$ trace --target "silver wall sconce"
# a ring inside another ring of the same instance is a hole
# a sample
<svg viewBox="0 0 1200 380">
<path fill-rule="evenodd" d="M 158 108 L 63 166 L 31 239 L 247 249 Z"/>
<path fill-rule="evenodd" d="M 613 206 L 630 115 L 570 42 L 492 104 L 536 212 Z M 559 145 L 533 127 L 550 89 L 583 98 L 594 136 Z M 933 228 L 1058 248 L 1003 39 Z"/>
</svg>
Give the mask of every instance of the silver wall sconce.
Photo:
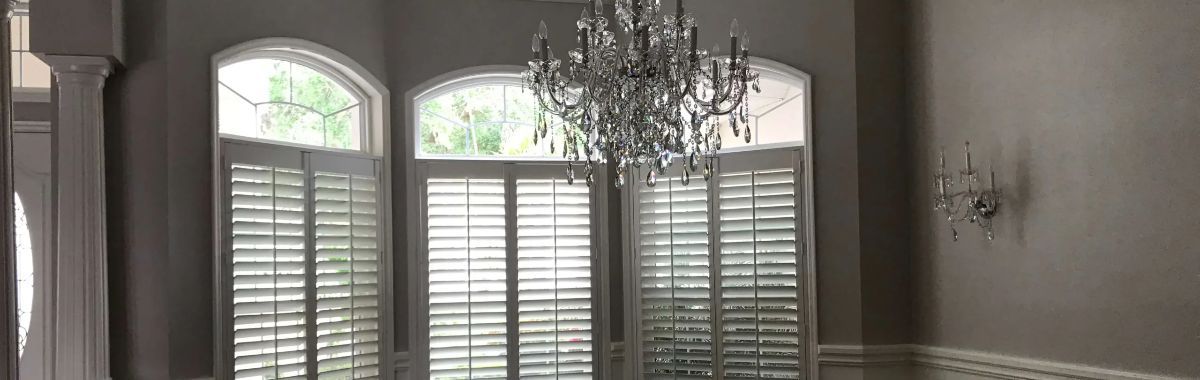
<svg viewBox="0 0 1200 380">
<path fill-rule="evenodd" d="M 984 189 L 979 176 L 979 172 L 972 165 L 972 161 L 969 142 L 966 142 L 964 149 L 965 168 L 959 172 L 958 180 L 947 174 L 944 147 L 939 156 L 939 170 L 934 176 L 935 195 L 934 200 L 934 208 L 945 215 L 953 233 L 954 241 L 958 240 L 959 235 L 955 224 L 964 221 L 977 225 L 985 231 L 988 239 L 993 241 L 992 219 L 996 215 L 1000 201 L 1000 193 L 995 186 L 995 175 L 994 170 L 990 171 L 989 188 Z M 956 187 L 965 185 L 965 190 L 956 191 Z"/>
</svg>

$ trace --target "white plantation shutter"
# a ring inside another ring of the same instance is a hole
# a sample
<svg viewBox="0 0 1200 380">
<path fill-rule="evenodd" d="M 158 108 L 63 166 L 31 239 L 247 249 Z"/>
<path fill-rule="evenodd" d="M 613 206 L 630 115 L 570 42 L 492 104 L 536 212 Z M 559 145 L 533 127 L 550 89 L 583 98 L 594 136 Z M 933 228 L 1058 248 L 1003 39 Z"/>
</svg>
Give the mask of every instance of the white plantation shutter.
<svg viewBox="0 0 1200 380">
<path fill-rule="evenodd" d="M 719 178 L 719 208 L 721 331 L 721 356 L 725 378 L 798 379 L 802 377 L 800 306 L 797 270 L 795 188 L 793 171 L 788 169 L 722 174 Z"/>
<path fill-rule="evenodd" d="M 426 211 L 427 217 L 429 324 L 429 366 L 431 379 L 475 379 L 504 378 L 507 374 L 506 302 L 507 298 L 505 204 L 505 188 L 503 179 L 444 179 L 432 178 L 427 181 Z"/>
<path fill-rule="evenodd" d="M 315 219 L 316 319 L 318 378 L 375 378 L 379 376 L 380 329 L 379 242 L 378 185 L 374 176 L 317 172 L 313 178 L 313 191 Z"/>
<path fill-rule="evenodd" d="M 522 379 L 593 379 L 593 360 L 590 192 L 583 180 L 571 185 L 560 179 L 523 179 L 516 182 L 517 239 L 519 347 L 519 374 Z"/>
<path fill-rule="evenodd" d="M 638 197 L 639 245 L 641 268 L 641 304 L 642 368 L 647 379 L 707 379 L 713 376 L 713 354 L 711 280 L 707 185 L 703 178 L 694 175 L 689 186 L 682 185 L 677 179 L 660 181 L 656 187 L 648 187 L 640 181 Z"/>
<path fill-rule="evenodd" d="M 368 379 L 380 377 L 381 333 L 381 283 L 384 256 L 378 175 L 379 159 L 327 154 L 261 144 L 226 141 L 221 145 L 225 164 L 225 275 L 222 285 L 228 295 L 223 298 L 230 328 L 222 332 L 233 342 L 231 371 L 237 379 Z"/>
<path fill-rule="evenodd" d="M 276 167 L 234 164 L 228 167 L 229 189 L 229 223 L 231 255 L 232 314 L 234 373 L 238 379 L 264 379 L 303 378 L 306 373 L 306 264 L 305 260 L 306 230 L 305 225 L 306 205 L 303 170 Z"/>
</svg>

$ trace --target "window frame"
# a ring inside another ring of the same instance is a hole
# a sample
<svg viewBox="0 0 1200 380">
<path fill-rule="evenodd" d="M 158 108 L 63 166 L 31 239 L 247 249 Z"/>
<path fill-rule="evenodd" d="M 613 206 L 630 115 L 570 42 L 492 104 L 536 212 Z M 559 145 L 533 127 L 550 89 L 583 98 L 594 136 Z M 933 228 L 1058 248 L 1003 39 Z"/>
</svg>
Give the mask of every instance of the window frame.
<svg viewBox="0 0 1200 380">
<path fill-rule="evenodd" d="M 51 99 L 51 91 L 50 87 L 37 87 L 13 86 L 12 91 L 13 101 L 20 102 L 49 103 Z M 13 16 L 26 16 L 32 19 L 28 1 L 18 1 L 13 8 Z M 43 59 L 42 54 L 27 50 L 12 49 L 12 52 L 25 52 L 35 55 L 39 59 Z M 23 64 L 18 64 L 14 62 L 14 66 L 21 66 L 20 73 L 22 77 L 22 83 L 24 80 L 24 71 Z M 50 85 L 52 86 L 55 79 L 51 68 L 50 77 Z M 19 71 L 14 68 L 14 72 Z"/>
<path fill-rule="evenodd" d="M 456 91 L 482 85 L 521 85 L 522 66 L 504 65 L 489 65 L 458 70 L 438 76 L 409 91 L 406 95 L 405 163 L 407 171 L 406 198 L 408 214 L 407 226 L 408 277 L 410 379 L 424 379 L 430 376 L 428 345 L 430 341 L 429 328 L 427 224 L 426 190 L 431 168 L 436 168 L 438 175 L 458 176 L 480 174 L 496 177 L 497 172 L 505 182 L 508 259 L 506 268 L 509 297 L 517 297 L 518 283 L 516 220 L 516 181 L 525 178 L 554 178 L 564 172 L 567 159 L 547 157 L 499 156 L 447 156 L 419 157 L 420 142 L 419 113 L 422 102 Z M 591 237 L 593 376 L 597 379 L 613 379 L 609 315 L 609 255 L 611 247 L 609 236 L 608 187 L 607 166 L 599 165 L 589 196 L 592 200 L 591 213 Z M 519 353 L 519 321 L 515 304 L 507 310 L 509 354 Z M 518 378 L 519 365 L 507 367 L 511 378 Z M 508 360 L 519 363 L 519 354 Z M 580 175 L 575 180 L 584 181 Z"/>
<path fill-rule="evenodd" d="M 373 160 L 378 163 L 377 178 L 380 218 L 378 235 L 379 253 L 379 378 L 388 380 L 396 378 L 394 283 L 395 248 L 393 239 L 392 158 L 390 139 L 390 93 L 386 86 L 368 70 L 346 55 L 332 48 L 302 39 L 290 38 L 263 38 L 234 45 L 213 55 L 210 62 L 210 107 L 212 167 L 213 269 L 214 379 L 233 379 L 233 331 L 228 316 L 232 311 L 232 285 L 226 277 L 230 274 L 226 253 L 228 225 L 226 221 L 226 159 L 224 145 L 229 143 L 308 156 L 314 154 L 327 157 Z M 302 64 L 336 82 L 358 99 L 361 113 L 359 149 L 344 149 L 220 133 L 219 70 L 226 65 L 254 58 L 282 59 Z"/>
<path fill-rule="evenodd" d="M 705 185 L 708 196 L 709 249 L 711 258 L 710 291 L 714 293 L 713 313 L 713 379 L 724 379 L 719 349 L 721 308 L 719 303 L 720 279 L 719 191 L 712 190 L 719 187 L 720 176 L 723 171 L 742 172 L 752 170 L 778 169 L 782 160 L 789 159 L 795 177 L 796 217 L 797 224 L 796 253 L 805 257 L 797 259 L 797 271 L 805 275 L 797 281 L 799 300 L 801 329 L 805 332 L 802 363 L 806 366 L 801 374 L 808 379 L 819 379 L 819 369 L 817 357 L 818 337 L 816 246 L 813 149 L 812 80 L 808 74 L 785 64 L 761 57 L 753 57 L 751 66 L 763 76 L 789 83 L 802 88 L 804 108 L 803 117 L 804 139 L 800 141 L 748 145 L 717 151 L 713 175 Z M 625 318 L 624 345 L 625 377 L 631 379 L 641 379 L 643 360 L 641 349 L 641 255 L 638 238 L 640 232 L 638 228 L 640 213 L 638 191 L 629 191 L 621 196 L 622 222 L 622 251 L 631 253 L 622 257 L 624 278 L 622 289 Z M 627 173 L 626 182 L 634 185 L 645 177 L 642 170 L 632 170 Z M 677 162 L 668 178 L 677 182 L 681 163 Z"/>
</svg>

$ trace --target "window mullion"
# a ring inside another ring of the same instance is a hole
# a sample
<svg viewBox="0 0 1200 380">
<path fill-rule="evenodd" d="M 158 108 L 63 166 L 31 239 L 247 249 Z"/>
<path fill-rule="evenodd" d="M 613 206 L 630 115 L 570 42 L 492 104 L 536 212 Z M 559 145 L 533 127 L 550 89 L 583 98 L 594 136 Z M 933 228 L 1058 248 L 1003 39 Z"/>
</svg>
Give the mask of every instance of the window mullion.
<svg viewBox="0 0 1200 380">
<path fill-rule="evenodd" d="M 505 164 L 503 171 L 504 178 L 506 259 L 505 271 L 506 275 L 506 311 L 507 373 L 509 379 L 518 379 L 520 375 L 519 359 L 519 290 L 518 251 L 515 172 L 513 164 Z"/>
<path fill-rule="evenodd" d="M 722 285 L 720 223 L 720 159 L 718 159 L 711 177 L 706 183 L 708 200 L 708 228 L 710 248 L 710 291 L 711 307 L 712 361 L 713 379 L 720 380 L 724 378 L 723 367 L 723 340 L 724 336 L 723 325 L 723 304 L 721 291 Z"/>
<path fill-rule="evenodd" d="M 305 304 L 304 314 L 306 342 L 305 346 L 306 366 L 306 377 L 315 379 L 318 371 L 317 352 L 316 287 L 315 217 L 315 181 L 311 163 L 311 154 L 303 151 L 304 193 L 306 209 L 304 215 L 305 243 Z"/>
</svg>

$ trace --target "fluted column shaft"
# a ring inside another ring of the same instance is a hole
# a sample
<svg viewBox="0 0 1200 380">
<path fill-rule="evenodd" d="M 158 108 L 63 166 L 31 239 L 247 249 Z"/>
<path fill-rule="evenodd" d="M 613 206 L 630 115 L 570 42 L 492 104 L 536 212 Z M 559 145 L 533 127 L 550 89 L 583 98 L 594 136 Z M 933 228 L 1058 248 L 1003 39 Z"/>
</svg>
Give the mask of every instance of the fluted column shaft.
<svg viewBox="0 0 1200 380">
<path fill-rule="evenodd" d="M 103 86 L 113 67 L 106 58 L 90 56 L 50 56 L 46 57 L 55 75 L 58 90 L 54 177 L 57 220 L 55 228 L 56 260 L 54 365 L 57 379 L 103 380 L 109 377 L 109 358 L 107 274 L 103 100 Z"/>
</svg>

